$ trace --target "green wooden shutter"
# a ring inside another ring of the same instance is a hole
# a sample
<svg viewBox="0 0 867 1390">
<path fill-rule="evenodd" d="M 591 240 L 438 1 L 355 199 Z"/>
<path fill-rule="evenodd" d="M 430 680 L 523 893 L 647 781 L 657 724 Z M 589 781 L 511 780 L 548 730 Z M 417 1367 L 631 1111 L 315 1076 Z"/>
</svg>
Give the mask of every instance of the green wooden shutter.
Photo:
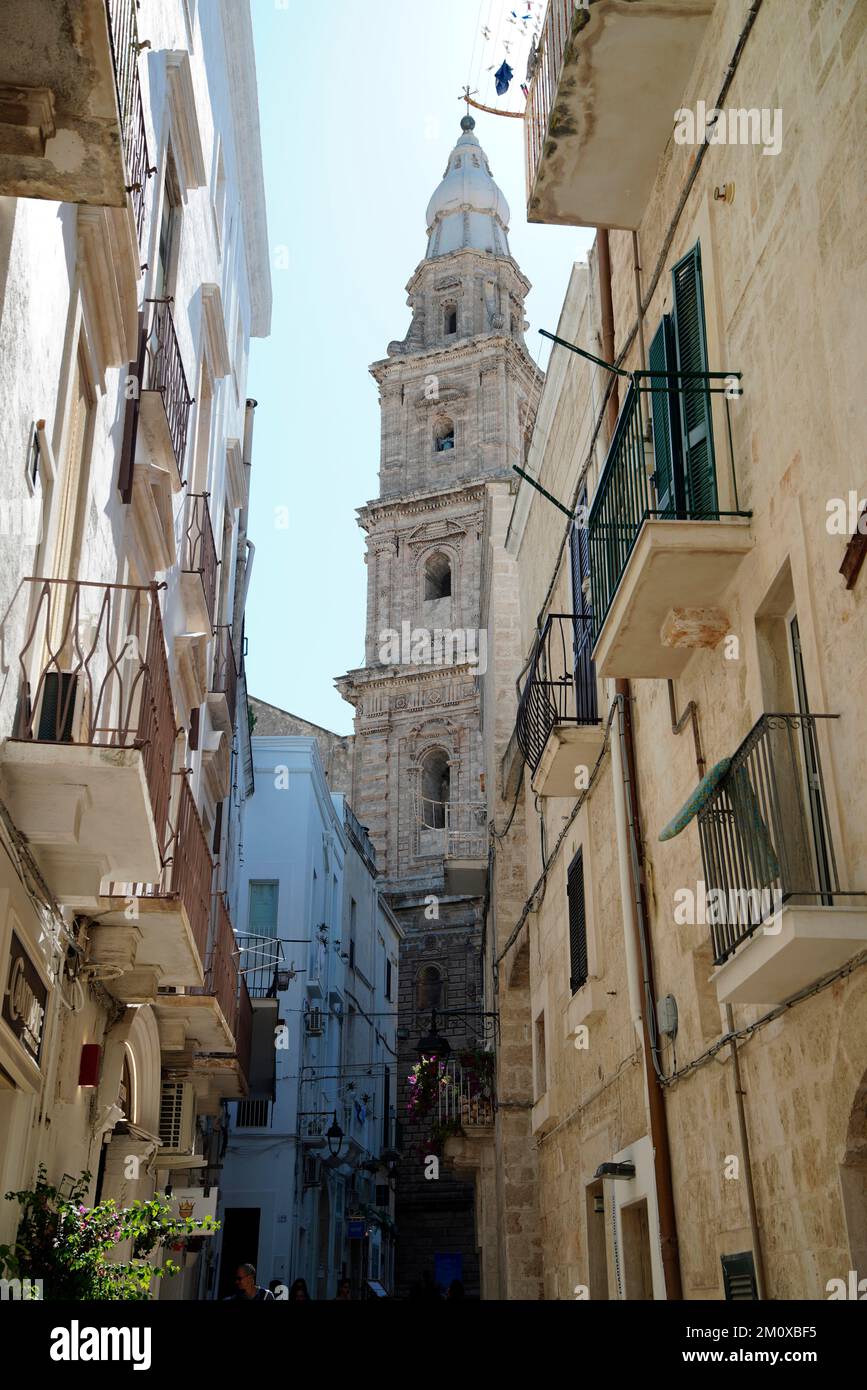
<svg viewBox="0 0 867 1390">
<path fill-rule="evenodd" d="M 758 1299 L 754 1259 L 752 1251 L 721 1256 L 725 1297 L 726 1301 L 753 1301 Z"/>
<path fill-rule="evenodd" d="M 573 995 L 588 979 L 588 961 L 583 862 L 583 846 L 578 851 L 569 868 L 567 878 L 567 891 L 569 918 L 570 952 L 570 988 Z"/>
<path fill-rule="evenodd" d="M 275 937 L 277 932 L 278 885 L 277 881 L 250 881 L 249 913 L 249 933 L 265 937 Z"/>
<path fill-rule="evenodd" d="M 676 382 L 663 375 L 649 378 L 655 466 L 656 508 L 667 517 L 685 511 L 685 500 L 679 405 L 679 395 Z M 672 373 L 678 371 L 673 321 L 669 315 L 664 315 L 649 347 L 648 364 L 651 372 Z"/>
<path fill-rule="evenodd" d="M 584 593 L 584 581 L 591 576 L 589 530 L 586 524 L 580 525 L 575 521 L 572 526 L 570 537 L 570 549 L 573 593 L 573 668 L 575 684 L 577 718 L 580 723 L 593 723 L 598 721 L 598 705 L 595 667 L 591 655 L 593 643 L 592 592 L 590 587 Z M 587 518 L 587 487 L 581 490 L 578 505 L 581 518 Z"/>
<path fill-rule="evenodd" d="M 712 431 L 711 402 L 707 386 L 698 381 L 680 380 L 680 410 L 686 482 L 686 502 L 690 516 L 710 519 L 719 516 Z M 699 242 L 672 268 L 677 370 L 682 373 L 703 373 L 709 371 L 708 364 Z"/>
</svg>

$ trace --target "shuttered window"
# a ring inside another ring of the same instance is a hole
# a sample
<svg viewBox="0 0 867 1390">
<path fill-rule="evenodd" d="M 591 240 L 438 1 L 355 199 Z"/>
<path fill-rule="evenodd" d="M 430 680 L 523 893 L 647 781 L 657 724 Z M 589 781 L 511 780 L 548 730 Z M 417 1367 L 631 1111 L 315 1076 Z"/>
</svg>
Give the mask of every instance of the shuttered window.
<svg viewBox="0 0 867 1390">
<path fill-rule="evenodd" d="M 735 1254 L 721 1256 L 725 1297 L 726 1301 L 752 1301 L 758 1299 L 757 1286 L 753 1253 L 749 1251 Z"/>
<path fill-rule="evenodd" d="M 251 934 L 268 937 L 275 937 L 277 933 L 278 881 L 250 881 L 250 888 L 248 929 Z"/>
<path fill-rule="evenodd" d="M 677 359 L 673 319 L 668 315 L 664 315 L 650 345 L 648 356 L 649 371 L 662 373 L 649 379 L 655 465 L 656 507 L 662 515 L 673 516 L 683 512 L 685 503 L 679 405 L 677 382 L 662 374 L 677 372 Z"/>
<path fill-rule="evenodd" d="M 573 994 L 582 987 L 588 977 L 588 960 L 583 858 L 583 846 L 578 851 L 568 869 L 567 886 L 569 921 L 570 956 L 570 989 Z"/>
<path fill-rule="evenodd" d="M 712 433 L 711 402 L 707 387 L 700 382 L 681 379 L 680 384 L 680 413 L 687 505 L 690 516 L 711 519 L 718 517 L 718 503 Z M 672 269 L 677 370 L 681 373 L 707 373 L 708 364 L 700 252 L 698 243 Z"/>
</svg>

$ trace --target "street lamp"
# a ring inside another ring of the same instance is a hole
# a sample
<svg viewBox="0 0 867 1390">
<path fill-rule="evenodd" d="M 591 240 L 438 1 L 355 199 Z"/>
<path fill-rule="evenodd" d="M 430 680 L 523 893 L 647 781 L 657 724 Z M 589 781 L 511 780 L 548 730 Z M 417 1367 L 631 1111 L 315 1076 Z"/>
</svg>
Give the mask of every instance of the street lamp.
<svg viewBox="0 0 867 1390">
<path fill-rule="evenodd" d="M 447 1059 L 451 1050 L 450 1045 L 447 1040 L 438 1034 L 436 1020 L 436 1011 L 434 1008 L 431 1013 L 430 1032 L 420 1039 L 417 1045 L 417 1051 L 421 1060 L 428 1058 Z"/>
<path fill-rule="evenodd" d="M 338 1157 L 344 1136 L 344 1132 L 338 1123 L 335 1109 L 333 1121 L 326 1132 L 326 1137 L 330 1154 L 332 1158 L 336 1159 Z"/>
</svg>

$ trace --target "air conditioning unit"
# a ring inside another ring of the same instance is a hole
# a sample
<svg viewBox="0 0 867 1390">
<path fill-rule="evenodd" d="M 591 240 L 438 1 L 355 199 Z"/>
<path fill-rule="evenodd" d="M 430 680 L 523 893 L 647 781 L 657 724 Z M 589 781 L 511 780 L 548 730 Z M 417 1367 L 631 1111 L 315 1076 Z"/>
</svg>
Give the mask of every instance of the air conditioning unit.
<svg viewBox="0 0 867 1390">
<path fill-rule="evenodd" d="M 305 1016 L 306 1026 L 306 1031 L 309 1036 L 321 1036 L 323 1033 L 323 1018 L 322 1009 L 315 1007 L 308 1010 Z"/>
<path fill-rule="evenodd" d="M 189 1082 L 173 1081 L 162 1081 L 159 1122 L 159 1136 L 165 1153 L 192 1152 L 195 1140 L 195 1099 L 193 1086 Z"/>
</svg>

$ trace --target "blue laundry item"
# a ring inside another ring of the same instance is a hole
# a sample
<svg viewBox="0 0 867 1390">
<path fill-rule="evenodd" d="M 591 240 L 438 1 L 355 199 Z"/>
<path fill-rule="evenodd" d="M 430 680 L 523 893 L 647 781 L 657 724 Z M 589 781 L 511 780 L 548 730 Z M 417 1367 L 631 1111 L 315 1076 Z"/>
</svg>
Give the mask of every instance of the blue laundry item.
<svg viewBox="0 0 867 1390">
<path fill-rule="evenodd" d="M 500 96 L 505 95 L 508 89 L 513 76 L 513 71 L 505 59 L 495 75 L 496 93 Z"/>
</svg>

